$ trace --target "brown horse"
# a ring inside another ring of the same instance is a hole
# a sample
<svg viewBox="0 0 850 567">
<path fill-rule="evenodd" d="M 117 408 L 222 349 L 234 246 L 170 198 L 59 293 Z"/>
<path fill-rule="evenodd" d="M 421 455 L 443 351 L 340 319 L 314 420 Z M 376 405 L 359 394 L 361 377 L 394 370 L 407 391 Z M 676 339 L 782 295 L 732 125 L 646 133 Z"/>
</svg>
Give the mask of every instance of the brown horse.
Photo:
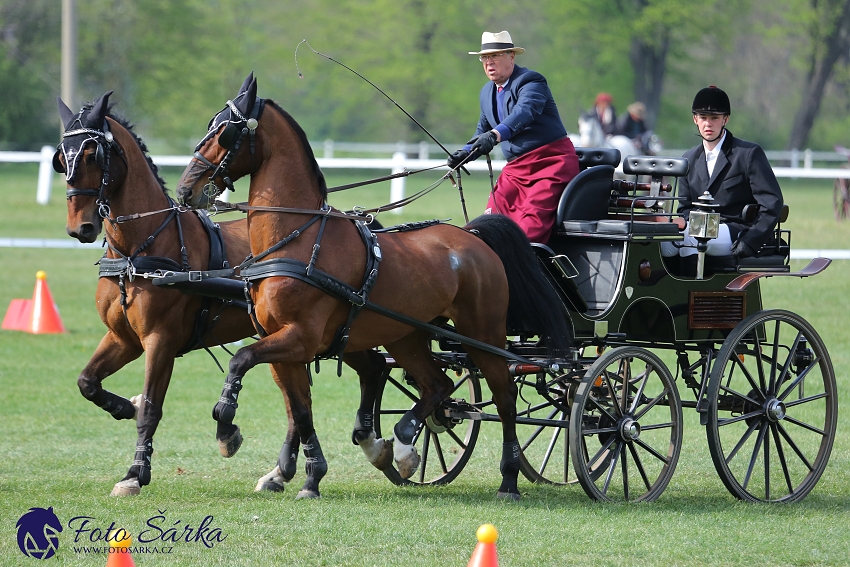
<svg viewBox="0 0 850 567">
<path fill-rule="evenodd" d="M 234 280 L 237 294 L 227 289 L 233 300 L 213 299 L 182 293 L 173 287 L 156 286 L 140 274 L 157 270 L 180 273 L 190 270 L 207 270 L 240 263 L 249 253 L 246 220 L 220 222 L 218 232 L 205 215 L 176 209 L 143 143 L 124 119 L 112 115 L 107 107 L 110 92 L 85 107 L 76 115 L 59 99 L 59 111 L 66 130 L 53 165 L 67 176 L 67 234 L 83 242 L 94 242 L 104 227 L 108 253 L 102 261 L 96 297 L 99 313 L 108 330 L 77 381 L 82 395 L 118 419 L 136 419 L 138 432 L 135 459 L 126 476 L 113 487 L 112 495 L 138 494 L 151 478 L 152 439 L 162 416 L 162 408 L 176 357 L 191 350 L 227 343 L 253 335 L 255 330 L 244 304 L 239 305 L 242 283 Z M 144 392 L 130 400 L 103 389 L 102 381 L 145 352 L 146 356 Z M 294 474 L 299 441 L 292 419 L 281 454 L 281 464 L 258 482 L 257 490 L 280 490 Z M 383 370 L 384 358 L 374 352 L 346 357 L 346 362 L 372 381 Z M 221 440 L 220 451 L 228 458 L 238 450 L 242 438 L 236 430 L 229 438 Z M 132 221 L 118 222 L 118 217 L 140 215 Z"/>
<path fill-rule="evenodd" d="M 268 334 L 254 344 L 242 348 L 232 357 L 222 398 L 214 410 L 219 436 L 226 435 L 235 415 L 236 397 L 246 371 L 260 363 L 271 363 L 275 380 L 289 401 L 308 463 L 302 496 L 317 497 L 319 481 L 327 469 L 312 422 L 308 364 L 320 354 L 361 351 L 382 345 L 417 382 L 421 398 L 394 428 L 394 453 L 401 475 L 411 476 L 419 461 L 411 444 L 424 421 L 453 389 L 453 385 L 430 353 L 430 331 L 374 312 L 374 305 L 422 322 L 453 320 L 457 332 L 487 345 L 505 348 L 509 297 L 525 301 L 523 307 L 512 306 L 513 319 L 555 341 L 566 338 L 566 324 L 553 291 L 540 272 L 526 237 L 514 223 L 498 215 L 480 217 L 464 228 L 439 224 L 418 230 L 370 234 L 326 206 L 326 185 L 301 127 L 274 102 L 256 97 L 256 80 L 249 76 L 250 85 L 211 120 L 208 133 L 196 149 L 195 158 L 183 174 L 177 192 L 182 203 L 204 207 L 221 192 L 218 181 L 232 188 L 231 181 L 250 174 L 248 225 L 253 259 L 241 265 L 241 276 L 253 281 L 251 296 L 259 322 Z M 502 481 L 498 496 L 518 499 L 519 450 L 515 428 L 517 388 L 509 376 L 505 358 L 484 348 L 465 347 L 488 382 L 503 425 Z M 366 308 L 353 319 L 367 298 Z"/>
</svg>

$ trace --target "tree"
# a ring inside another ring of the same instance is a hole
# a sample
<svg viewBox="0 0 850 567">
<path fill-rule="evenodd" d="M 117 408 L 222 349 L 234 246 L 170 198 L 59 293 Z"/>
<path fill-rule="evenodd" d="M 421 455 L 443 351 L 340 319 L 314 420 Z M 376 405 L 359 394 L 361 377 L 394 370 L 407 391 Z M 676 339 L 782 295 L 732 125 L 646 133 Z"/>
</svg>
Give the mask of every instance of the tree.
<svg viewBox="0 0 850 567">
<path fill-rule="evenodd" d="M 807 76 L 803 87 L 800 105 L 794 119 L 791 134 L 788 141 L 787 149 L 805 148 L 816 118 L 820 110 L 825 90 L 837 63 L 850 49 L 850 0 L 811 0 L 810 10 L 804 16 L 808 23 L 807 28 L 811 43 Z"/>
</svg>

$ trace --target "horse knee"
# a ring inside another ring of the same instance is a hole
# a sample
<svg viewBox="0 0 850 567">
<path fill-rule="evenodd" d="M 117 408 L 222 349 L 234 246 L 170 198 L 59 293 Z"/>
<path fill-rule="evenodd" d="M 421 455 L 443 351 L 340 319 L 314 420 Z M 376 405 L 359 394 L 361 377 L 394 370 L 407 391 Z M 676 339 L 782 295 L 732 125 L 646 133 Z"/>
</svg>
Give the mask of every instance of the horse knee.
<svg viewBox="0 0 850 567">
<path fill-rule="evenodd" d="M 78 387 L 82 396 L 88 400 L 97 403 L 98 397 L 103 391 L 99 381 L 83 373 L 78 377 L 77 382 Z"/>
</svg>

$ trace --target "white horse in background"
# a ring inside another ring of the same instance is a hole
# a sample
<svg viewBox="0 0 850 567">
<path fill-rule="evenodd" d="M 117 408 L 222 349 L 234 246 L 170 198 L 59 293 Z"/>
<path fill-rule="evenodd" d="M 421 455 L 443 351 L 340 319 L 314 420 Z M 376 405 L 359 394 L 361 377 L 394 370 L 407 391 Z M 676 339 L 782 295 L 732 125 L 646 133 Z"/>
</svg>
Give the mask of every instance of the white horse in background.
<svg viewBox="0 0 850 567">
<path fill-rule="evenodd" d="M 616 169 L 617 173 L 622 175 L 622 164 L 626 157 L 632 155 L 644 155 L 648 153 L 652 156 L 661 149 L 660 142 L 656 136 L 650 132 L 645 133 L 647 148 L 642 148 L 639 140 L 635 141 L 623 135 L 606 136 L 603 131 L 601 125 L 594 114 L 581 114 L 578 119 L 579 133 L 579 146 L 587 147 L 615 148 L 621 152 L 621 163 Z"/>
</svg>

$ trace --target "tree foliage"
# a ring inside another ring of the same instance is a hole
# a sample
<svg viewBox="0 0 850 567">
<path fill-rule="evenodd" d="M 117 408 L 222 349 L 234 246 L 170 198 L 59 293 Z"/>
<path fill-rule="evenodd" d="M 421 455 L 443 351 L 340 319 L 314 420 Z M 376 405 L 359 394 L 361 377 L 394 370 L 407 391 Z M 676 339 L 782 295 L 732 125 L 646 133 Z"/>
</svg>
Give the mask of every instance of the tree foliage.
<svg viewBox="0 0 850 567">
<path fill-rule="evenodd" d="M 477 93 L 486 80 L 479 62 L 466 52 L 477 50 L 482 31 L 509 30 L 517 44 L 528 49 L 517 61 L 546 75 L 568 130 L 575 131 L 577 114 L 590 107 L 597 91 L 611 92 L 620 110 L 635 99 L 647 104 L 651 120 L 669 148 L 694 145 L 689 109 L 694 92 L 707 84 L 721 85 L 732 96 L 734 133 L 773 148 L 784 147 L 792 137 L 792 116 L 819 94 L 805 89 L 829 31 L 828 5 L 835 7 L 850 0 L 729 0 L 542 0 L 532 3 L 474 5 L 443 0 L 374 0 L 370 2 L 319 0 L 91 0 L 78 3 L 79 100 L 91 100 L 112 89 L 117 109 L 131 118 L 154 151 L 186 152 L 205 131 L 207 120 L 234 92 L 249 71 L 258 75 L 261 96 L 274 99 L 299 121 L 312 140 L 381 141 L 421 141 L 429 138 L 388 100 L 352 72 L 312 52 L 310 46 L 350 67 L 383 89 L 439 139 L 453 144 L 468 139 L 478 115 Z M 60 93 L 60 3 L 56 0 L 0 0 L 0 148 L 23 149 L 55 143 L 59 129 L 54 99 Z M 840 142 L 846 128 L 850 79 L 845 48 L 823 86 L 820 105 L 811 122 L 809 144 L 823 148 Z"/>
</svg>

